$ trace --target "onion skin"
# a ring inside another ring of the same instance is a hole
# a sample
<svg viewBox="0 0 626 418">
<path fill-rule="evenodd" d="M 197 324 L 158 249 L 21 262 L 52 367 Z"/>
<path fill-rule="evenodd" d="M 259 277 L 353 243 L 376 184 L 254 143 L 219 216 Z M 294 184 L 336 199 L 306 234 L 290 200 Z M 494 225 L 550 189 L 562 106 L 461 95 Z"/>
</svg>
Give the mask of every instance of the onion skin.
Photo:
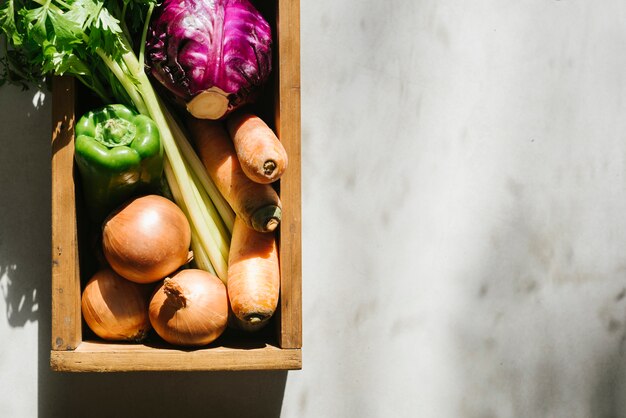
<svg viewBox="0 0 626 418">
<path fill-rule="evenodd" d="M 81 306 L 83 317 L 89 328 L 98 336 L 106 340 L 119 341 L 131 341 L 138 342 L 144 339 L 151 328 L 148 313 L 148 303 L 152 286 L 141 285 L 127 280 L 108 268 L 99 271 L 90 279 L 82 293 Z"/>
<path fill-rule="evenodd" d="M 219 337 L 227 327 L 228 315 L 228 298 L 226 288 L 222 281 L 211 273 L 197 269 L 185 269 L 178 272 L 170 278 L 166 278 L 155 291 L 149 305 L 149 316 L 152 326 L 159 336 L 170 344 L 184 346 L 202 346 L 210 343 Z"/>
<path fill-rule="evenodd" d="M 191 238 L 190 224 L 181 209 L 173 202 L 163 197 L 156 195 L 148 195 L 133 199 L 111 214 L 105 221 L 103 225 L 103 250 L 105 257 L 112 269 L 126 279 L 139 283 L 151 283 L 162 279 L 189 261 L 189 249 Z"/>
</svg>

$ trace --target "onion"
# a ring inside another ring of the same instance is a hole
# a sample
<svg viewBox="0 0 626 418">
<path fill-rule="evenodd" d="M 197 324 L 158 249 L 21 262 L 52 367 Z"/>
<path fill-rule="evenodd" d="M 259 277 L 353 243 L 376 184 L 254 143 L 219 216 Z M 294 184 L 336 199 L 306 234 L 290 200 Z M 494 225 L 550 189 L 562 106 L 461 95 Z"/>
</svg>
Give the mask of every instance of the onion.
<svg viewBox="0 0 626 418">
<path fill-rule="evenodd" d="M 156 195 L 148 195 L 133 199 L 111 214 L 105 221 L 103 227 L 103 252 L 112 269 L 125 278 L 138 283 L 151 283 L 162 279 L 189 261 L 189 249 L 191 237 L 190 225 L 182 210 L 173 202 L 163 197 Z"/>
<path fill-rule="evenodd" d="M 123 278 L 107 267 L 99 271 L 89 280 L 82 294 L 81 305 L 83 316 L 89 328 L 98 336 L 106 340 L 129 341 L 140 341 L 144 339 L 151 327 L 148 314 L 148 303 L 151 287 L 134 283 Z"/>
<path fill-rule="evenodd" d="M 161 285 L 153 294 L 149 307 L 149 316 L 152 326 L 160 337 L 171 344 L 189 346 L 198 346 L 207 344 L 218 338 L 226 328 L 228 317 L 228 301 L 226 288 L 222 281 L 211 273 L 197 269 L 186 269 L 178 272 L 170 278 L 166 278 Z"/>
</svg>

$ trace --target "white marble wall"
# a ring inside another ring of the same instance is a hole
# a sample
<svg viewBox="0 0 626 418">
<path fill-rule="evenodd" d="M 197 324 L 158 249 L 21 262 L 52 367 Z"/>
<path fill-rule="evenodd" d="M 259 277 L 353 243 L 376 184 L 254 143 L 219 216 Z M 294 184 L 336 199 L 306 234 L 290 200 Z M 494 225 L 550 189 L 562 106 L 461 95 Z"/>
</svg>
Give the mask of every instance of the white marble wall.
<svg viewBox="0 0 626 418">
<path fill-rule="evenodd" d="M 77 416 L 89 406 L 99 416 L 205 416 L 236 417 L 607 418 L 626 417 L 626 4 L 622 1 L 544 0 L 425 0 L 340 2 L 320 0 L 302 3 L 302 46 L 304 370 L 286 373 L 87 375 L 54 375 L 46 369 L 49 334 L 49 99 L 11 89 L 0 89 L 2 151 L 0 157 L 0 290 L 0 417 Z"/>
</svg>

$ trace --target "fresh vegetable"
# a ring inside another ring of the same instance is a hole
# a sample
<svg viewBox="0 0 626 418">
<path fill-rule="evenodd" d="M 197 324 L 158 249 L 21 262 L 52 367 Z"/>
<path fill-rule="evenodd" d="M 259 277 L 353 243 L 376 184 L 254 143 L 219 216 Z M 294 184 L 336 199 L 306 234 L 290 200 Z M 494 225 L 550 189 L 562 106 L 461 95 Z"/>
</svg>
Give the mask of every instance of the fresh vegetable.
<svg viewBox="0 0 626 418">
<path fill-rule="evenodd" d="M 219 278 L 207 272 L 197 269 L 186 269 L 178 272 L 170 278 L 166 278 L 154 293 L 149 305 L 149 317 L 152 325 L 158 335 L 168 342 L 175 345 L 192 346 L 206 345 L 219 337 L 227 327 L 228 313 L 228 300 L 225 286 Z"/>
<path fill-rule="evenodd" d="M 110 269 L 106 268 L 98 271 L 88 282 L 83 291 L 81 301 L 82 314 L 89 328 L 98 336 L 107 340 L 130 341 L 138 342 L 144 339 L 151 327 L 148 315 L 148 305 L 151 287 L 134 283 L 123 278 Z"/>
<path fill-rule="evenodd" d="M 174 182 L 180 191 L 180 198 L 188 209 L 189 221 L 197 232 L 205 253 L 213 259 L 223 257 L 216 243 L 220 239 L 228 241 L 227 237 L 213 237 L 211 233 L 230 216 L 219 211 L 228 209 L 219 203 L 223 199 L 207 178 L 199 161 L 177 123 L 160 101 L 144 69 L 144 48 L 147 25 L 157 0 L 102 1 L 98 0 L 4 0 L 0 6 L 0 29 L 6 34 L 7 46 L 6 56 L 0 58 L 0 78 L 3 72 L 7 74 L 5 81 L 16 83 L 34 82 L 40 84 L 50 75 L 72 75 L 97 94 L 105 104 L 120 103 L 134 107 L 138 112 L 151 118 L 158 127 L 166 160 L 171 166 L 170 174 L 165 175 L 170 187 Z M 138 53 L 133 50 L 131 39 L 137 39 L 140 46 Z M 208 206 L 206 202 L 213 202 L 217 209 Z M 225 277 L 225 271 L 219 270 L 218 275 Z"/>
<path fill-rule="evenodd" d="M 150 25 L 146 42 L 146 62 L 152 75 L 170 91 L 175 100 L 185 105 L 188 111 L 195 117 L 209 119 L 219 119 L 232 110 L 249 101 L 253 95 L 267 80 L 271 70 L 271 28 L 261 14 L 246 0 L 165 0 Z"/>
<path fill-rule="evenodd" d="M 75 158 L 81 177 L 83 194 L 90 214 L 95 221 L 100 222 L 114 209 L 135 194 L 157 192 L 160 187 L 160 181 L 163 170 L 163 152 L 157 126 L 148 116 L 138 114 L 133 110 L 122 104 L 112 104 L 90 111 L 81 117 L 75 128 Z"/>
<path fill-rule="evenodd" d="M 243 329 L 253 331 L 263 327 L 272 316 L 276 309 L 279 297 L 280 279 L 279 262 L 275 235 L 256 231 L 248 227 L 237 217 L 234 226 L 229 259 L 227 290 L 232 311 L 238 320 L 237 322 Z"/>
<path fill-rule="evenodd" d="M 269 232 L 276 229 L 281 219 L 281 204 L 278 194 L 270 185 L 253 182 L 245 175 L 237 158 L 233 144 L 226 130 L 221 122 L 198 119 L 189 116 L 188 126 L 199 156 L 203 163 L 209 175 L 221 193 L 231 206 L 236 214 L 250 227 L 261 232 Z"/>
<path fill-rule="evenodd" d="M 282 144 L 275 134 L 263 120 L 256 115 L 246 112 L 235 112 L 227 117 L 227 127 L 235 148 L 240 165 L 245 174 L 252 180 L 259 183 L 271 183 L 279 179 L 287 167 L 288 160 L 286 152 Z"/>
<path fill-rule="evenodd" d="M 190 225 L 180 208 L 173 202 L 163 197 L 156 195 L 148 195 L 135 198 L 130 201 L 111 214 L 104 222 L 102 230 L 103 253 L 110 266 L 119 274 L 129 280 L 139 283 L 149 283 L 158 281 L 190 261 L 189 249 L 191 236 Z"/>
</svg>

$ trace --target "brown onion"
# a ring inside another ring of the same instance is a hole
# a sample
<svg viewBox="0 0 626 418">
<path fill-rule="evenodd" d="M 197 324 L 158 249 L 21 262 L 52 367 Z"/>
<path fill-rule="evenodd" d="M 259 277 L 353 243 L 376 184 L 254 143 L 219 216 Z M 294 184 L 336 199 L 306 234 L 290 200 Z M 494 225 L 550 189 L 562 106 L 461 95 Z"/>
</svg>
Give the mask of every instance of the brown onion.
<svg viewBox="0 0 626 418">
<path fill-rule="evenodd" d="M 218 338 L 226 328 L 228 317 L 228 301 L 226 288 L 222 281 L 212 274 L 202 270 L 194 269 L 186 269 L 178 272 L 170 278 L 166 278 L 153 295 L 149 307 L 149 318 L 154 329 L 164 340 L 174 345 L 197 346 L 208 344 Z"/>
<path fill-rule="evenodd" d="M 162 279 L 189 261 L 189 249 L 191 237 L 190 224 L 181 209 L 173 202 L 163 197 L 156 195 L 148 195 L 133 199 L 111 214 L 105 221 L 103 225 L 103 252 L 111 267 L 119 274 L 129 280 L 140 283 L 151 283 Z"/>
<path fill-rule="evenodd" d="M 142 285 L 126 280 L 110 269 L 106 268 L 99 271 L 89 280 L 82 293 L 81 305 L 83 316 L 89 328 L 98 336 L 106 340 L 129 341 L 140 341 L 144 339 L 151 327 L 148 315 L 148 303 L 150 296 L 151 286 Z"/>
</svg>

